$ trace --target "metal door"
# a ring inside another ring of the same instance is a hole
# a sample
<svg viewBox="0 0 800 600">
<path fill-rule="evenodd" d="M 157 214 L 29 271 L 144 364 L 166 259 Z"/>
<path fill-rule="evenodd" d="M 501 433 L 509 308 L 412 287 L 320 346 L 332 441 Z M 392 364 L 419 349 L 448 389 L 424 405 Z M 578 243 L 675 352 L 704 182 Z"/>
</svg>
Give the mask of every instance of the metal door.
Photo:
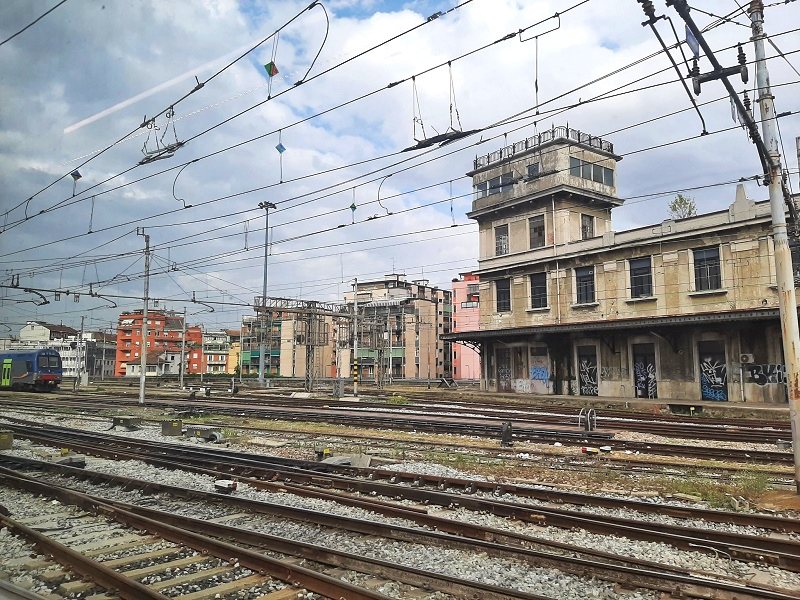
<svg viewBox="0 0 800 600">
<path fill-rule="evenodd" d="M 598 396 L 597 356 L 595 346 L 577 346 L 579 395 L 590 396 Z"/>
<path fill-rule="evenodd" d="M 634 384 L 635 397 L 640 398 L 657 398 L 657 381 L 655 359 L 655 349 L 654 344 L 644 344 L 632 344 Z"/>
<path fill-rule="evenodd" d="M 720 341 L 706 341 L 698 343 L 698 351 L 701 391 L 701 400 L 728 401 L 727 376 L 727 367 L 724 343 Z"/>
<path fill-rule="evenodd" d="M 512 382 L 511 353 L 508 348 L 500 348 L 496 350 L 498 391 L 503 392 L 512 392 Z"/>
</svg>

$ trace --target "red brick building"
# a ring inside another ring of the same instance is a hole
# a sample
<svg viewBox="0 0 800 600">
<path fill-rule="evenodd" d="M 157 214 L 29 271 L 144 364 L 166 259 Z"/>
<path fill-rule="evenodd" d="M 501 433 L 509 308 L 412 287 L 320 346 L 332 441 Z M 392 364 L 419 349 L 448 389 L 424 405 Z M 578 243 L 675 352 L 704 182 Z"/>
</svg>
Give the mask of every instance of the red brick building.
<svg viewBox="0 0 800 600">
<path fill-rule="evenodd" d="M 145 344 L 149 352 L 158 351 L 166 353 L 180 353 L 184 315 L 170 311 L 156 310 L 148 310 L 147 322 L 147 340 Z M 122 377 L 127 374 L 127 363 L 139 364 L 141 360 L 142 345 L 142 309 L 120 314 L 118 322 L 115 370 L 115 376 Z M 203 359 L 202 338 L 202 328 L 198 326 L 188 326 L 186 330 L 186 374 L 194 374 L 202 372 Z M 180 372 L 177 368 L 175 374 Z"/>
</svg>

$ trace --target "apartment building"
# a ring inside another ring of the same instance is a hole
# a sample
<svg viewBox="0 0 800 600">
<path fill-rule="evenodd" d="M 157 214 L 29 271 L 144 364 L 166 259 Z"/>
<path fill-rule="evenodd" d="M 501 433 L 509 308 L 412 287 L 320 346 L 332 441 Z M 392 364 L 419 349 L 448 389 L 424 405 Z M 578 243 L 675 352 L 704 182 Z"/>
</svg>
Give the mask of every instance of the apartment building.
<svg viewBox="0 0 800 600">
<path fill-rule="evenodd" d="M 345 304 L 350 307 L 348 312 L 352 314 L 352 307 L 357 297 L 358 315 L 358 349 L 359 369 L 361 380 L 389 381 L 395 378 L 435 380 L 444 377 L 452 378 L 452 350 L 450 342 L 441 339 L 441 334 L 451 333 L 453 313 L 452 292 L 429 285 L 427 280 L 407 281 L 405 275 L 392 273 L 382 279 L 357 283 L 357 289 L 344 295 Z M 352 363 L 352 323 L 345 321 L 348 331 L 337 336 L 339 343 L 337 347 L 340 372 L 346 375 Z"/>
<path fill-rule="evenodd" d="M 484 388 L 525 393 L 781 403 L 786 399 L 769 203 L 747 199 L 743 185 L 738 187 L 729 209 L 615 233 L 611 226 L 611 211 L 622 203 L 615 193 L 617 156 L 610 142 L 564 126 L 555 128 L 484 156 L 477 157 L 470 173 L 476 191 L 469 216 L 479 223 L 480 322 L 476 329 L 444 336 L 450 340 L 480 344 Z"/>
<path fill-rule="evenodd" d="M 127 368 L 132 364 L 141 365 L 141 353 L 144 347 L 148 353 L 148 361 L 151 351 L 158 351 L 158 354 L 166 353 L 179 356 L 183 340 L 184 314 L 160 310 L 148 310 L 147 321 L 147 339 L 144 345 L 142 340 L 143 310 L 139 310 L 123 313 L 119 316 L 117 329 L 116 348 L 115 376 L 133 376 L 134 370 Z M 186 356 L 185 374 L 198 374 L 203 372 L 203 335 L 201 326 L 186 326 L 185 334 Z M 163 370 L 157 370 L 155 374 L 163 374 Z"/>
<path fill-rule="evenodd" d="M 455 333 L 474 330 L 478 329 L 480 321 L 480 292 L 479 277 L 473 273 L 462 273 L 459 278 L 452 280 L 453 313 L 452 330 Z M 465 342 L 452 342 L 452 375 L 455 380 L 474 380 L 480 378 L 480 356 L 473 343 Z"/>
</svg>

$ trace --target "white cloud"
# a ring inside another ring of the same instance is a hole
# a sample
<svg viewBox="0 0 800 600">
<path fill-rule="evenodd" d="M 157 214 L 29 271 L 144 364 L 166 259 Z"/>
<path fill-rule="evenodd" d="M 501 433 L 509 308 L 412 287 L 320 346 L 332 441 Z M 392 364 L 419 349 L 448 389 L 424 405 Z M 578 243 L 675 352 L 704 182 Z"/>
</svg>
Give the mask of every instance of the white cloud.
<svg viewBox="0 0 800 600">
<path fill-rule="evenodd" d="M 263 249 L 263 212 L 255 207 L 262 199 L 297 207 L 271 214 L 274 240 L 334 228 L 329 232 L 275 245 L 270 265 L 270 291 L 276 295 L 331 300 L 348 286 L 340 281 L 397 270 L 447 286 L 452 277 L 476 264 L 477 236 L 452 228 L 449 202 L 405 213 L 399 211 L 448 198 L 450 184 L 382 201 L 395 215 L 337 229 L 336 225 L 350 223 L 354 185 L 358 220 L 383 212 L 375 201 L 381 176 L 396 172 L 381 186 L 381 198 L 451 179 L 453 195 L 468 194 L 471 184 L 464 176 L 475 154 L 503 146 L 503 137 L 474 149 L 472 138 L 417 158 L 412 154 L 351 167 L 346 166 L 412 145 L 412 87 L 409 81 L 318 118 L 287 128 L 294 121 L 408 77 L 565 9 L 562 2 L 477 1 L 296 89 L 291 86 L 304 75 L 325 34 L 321 10 L 307 11 L 281 35 L 276 58 L 280 73 L 271 84 L 274 100 L 187 144 L 171 159 L 140 167 L 96 189 L 95 193 L 282 127 L 283 179 L 303 178 L 281 185 L 276 134 L 191 165 L 179 176 L 175 192 L 195 207 L 184 211 L 171 193 L 176 170 L 97 197 L 91 224 L 94 232 L 145 216 L 178 211 L 143 222 L 156 249 L 156 265 L 176 264 L 181 270 L 153 276 L 152 294 L 176 299 L 169 305 L 180 309 L 195 292 L 200 299 L 250 298 L 261 289 Z M 225 2 L 165 3 L 152 1 L 133 3 L 69 3 L 0 50 L 0 183 L 5 211 L 78 164 L 71 160 L 106 146 L 193 87 L 189 77 L 64 136 L 63 128 L 154 88 L 271 32 L 277 24 L 308 5 L 302 2 Z M 553 20 L 527 32 L 538 35 L 539 99 L 548 100 L 658 49 L 637 5 L 594 1 L 562 15 L 559 30 L 545 34 Z M 70 287 L 119 274 L 138 275 L 143 267 L 133 256 L 83 265 L 64 260 L 129 232 L 122 240 L 87 253 L 91 256 L 135 251 L 143 246 L 134 223 L 40 249 L 35 246 L 88 231 L 91 203 L 87 200 L 29 221 L 0 235 L 0 255 L 31 247 L 30 251 L 0 258 L 0 269 L 20 274 L 23 286 Z M 731 179 L 760 172 L 755 150 L 740 130 L 624 157 L 618 172 L 619 190 L 625 196 Z M 536 42 L 512 39 L 452 64 L 458 111 L 464 128 L 481 127 L 533 106 Z M 435 2 L 398 4 L 342 0 L 329 4 L 331 31 L 311 76 L 453 5 Z M 176 107 L 178 137 L 183 140 L 268 97 L 263 65 L 272 57 L 271 41 Z M 562 115 L 541 118 L 540 128 L 563 123 L 599 135 L 690 105 L 682 88 L 674 84 L 579 107 Z M 621 154 L 699 134 L 699 120 L 692 111 L 607 136 Z M 449 69 L 441 68 L 417 77 L 416 85 L 427 134 L 450 126 Z M 139 162 L 143 136 L 122 143 L 82 168 L 79 191 Z M 0 321 L 14 323 L 35 316 L 75 323 L 82 312 L 103 302 L 84 297 L 79 304 L 62 302 L 43 307 L 2 301 Z M 544 106 L 554 108 L 589 98 L 670 65 L 663 55 Z M 615 209 L 617 230 L 660 220 L 666 213 L 668 197 Z M 36 7 L 22 0 L 5 5 L 0 37 L 35 17 Z M 73 183 L 67 177 L 30 202 L 30 215 L 71 196 Z M 701 210 L 720 210 L 732 201 L 733 187 L 694 192 Z M 768 10 L 768 32 L 797 28 L 800 17 L 788 6 Z M 717 49 L 748 38 L 746 29 L 728 24 L 708 34 Z M 731 126 L 727 101 L 702 108 L 709 131 Z M 403 165 L 348 183 L 340 183 L 407 157 L 412 165 L 463 147 L 462 151 L 399 173 Z M 797 168 L 791 140 L 800 123 L 795 115 L 781 122 L 792 168 Z M 220 326 L 237 322 L 238 308 L 196 315 Z M 774 85 L 797 79 L 782 60 L 769 62 Z M 797 110 L 794 87 L 775 88 L 779 110 Z M 108 293 L 140 295 L 141 280 L 108 285 Z M 471 200 L 453 200 L 455 222 L 465 223 Z M 724 95 L 719 83 L 705 84 L 700 102 Z M 728 1 L 714 0 L 703 8 L 723 15 L 733 8 Z M 208 204 L 204 202 L 260 186 L 274 187 Z M 784 52 L 794 50 L 792 35 L 775 38 Z M 438 227 L 444 228 L 440 234 L 388 237 Z M 508 144 L 533 133 L 530 127 L 509 133 Z M 104 322 L 114 318 L 113 310 L 85 313 Z M 675 78 L 672 70 L 638 85 Z M 344 242 L 382 237 L 386 240 L 330 247 Z M 26 272 L 49 263 L 54 267 L 31 277 Z M 749 192 L 759 199 L 767 195 L 754 185 Z M 669 41 L 671 34 L 663 21 L 658 27 Z M 6 297 L 20 299 L 26 295 L 12 289 Z M 732 64 L 735 50 L 720 55 Z M 347 167 L 330 174 L 318 174 L 334 167 Z M 484 133 L 491 137 L 514 127 Z"/>
</svg>

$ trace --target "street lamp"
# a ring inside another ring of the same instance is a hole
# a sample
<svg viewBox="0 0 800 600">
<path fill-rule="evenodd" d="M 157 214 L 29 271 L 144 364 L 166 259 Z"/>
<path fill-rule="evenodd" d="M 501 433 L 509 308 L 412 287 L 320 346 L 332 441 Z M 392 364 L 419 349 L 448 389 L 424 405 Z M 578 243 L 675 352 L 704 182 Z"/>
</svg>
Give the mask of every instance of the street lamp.
<svg viewBox="0 0 800 600">
<path fill-rule="evenodd" d="M 268 260 L 269 238 L 269 210 L 277 208 L 275 204 L 270 202 L 259 202 L 258 207 L 265 210 L 265 230 L 264 265 L 263 276 L 262 299 L 262 312 L 260 322 L 259 364 L 258 379 L 260 387 L 263 387 L 265 379 L 265 351 L 264 328 L 264 315 L 266 311 L 267 282 L 268 280 Z"/>
</svg>

